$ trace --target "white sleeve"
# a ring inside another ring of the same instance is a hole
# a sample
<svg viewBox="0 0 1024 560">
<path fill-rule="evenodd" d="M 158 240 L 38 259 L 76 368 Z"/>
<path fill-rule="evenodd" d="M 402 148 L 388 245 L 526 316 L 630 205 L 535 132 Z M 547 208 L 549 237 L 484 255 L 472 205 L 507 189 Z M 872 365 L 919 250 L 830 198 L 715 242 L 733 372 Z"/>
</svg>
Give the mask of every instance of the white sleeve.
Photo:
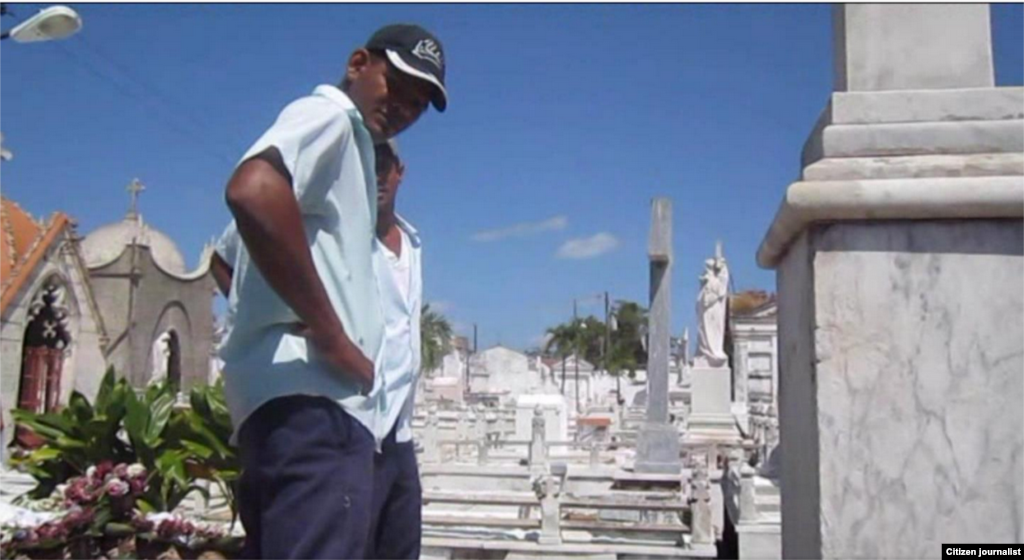
<svg viewBox="0 0 1024 560">
<path fill-rule="evenodd" d="M 234 268 L 236 265 L 236 261 L 241 242 L 240 236 L 237 231 L 236 223 L 233 219 L 227 226 L 214 247 L 215 252 L 227 263 Z"/>
<path fill-rule="evenodd" d="M 333 183 L 328 177 L 338 175 L 345 146 L 352 139 L 352 125 L 347 113 L 328 99 L 312 96 L 297 100 L 286 107 L 274 123 L 249 149 L 243 157 L 240 164 L 270 147 L 276 147 L 291 177 L 293 187 L 301 209 L 306 210 L 319 206 L 326 196 Z"/>
</svg>

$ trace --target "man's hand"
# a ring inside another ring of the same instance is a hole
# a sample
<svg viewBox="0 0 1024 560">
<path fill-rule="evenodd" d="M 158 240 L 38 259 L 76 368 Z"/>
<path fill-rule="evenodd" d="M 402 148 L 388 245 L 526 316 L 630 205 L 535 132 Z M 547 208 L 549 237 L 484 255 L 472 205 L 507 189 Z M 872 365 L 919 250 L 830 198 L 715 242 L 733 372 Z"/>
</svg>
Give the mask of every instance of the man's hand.
<svg viewBox="0 0 1024 560">
<path fill-rule="evenodd" d="M 373 362 L 367 358 L 360 349 L 349 341 L 347 337 L 318 335 L 306 325 L 297 322 L 292 334 L 306 338 L 316 349 L 320 357 L 336 372 L 353 378 L 361 386 L 361 394 L 366 395 L 372 390 L 375 378 Z"/>
<path fill-rule="evenodd" d="M 257 268 L 273 289 L 295 313 L 301 323 L 308 326 L 309 339 L 327 364 L 340 375 L 350 376 L 367 390 L 373 388 L 374 366 L 349 338 L 335 312 L 313 261 L 304 229 L 300 209 L 291 185 L 291 178 L 278 150 L 273 147 L 239 165 L 229 182 L 226 191 L 226 202 L 235 218 L 239 234 Z"/>
</svg>

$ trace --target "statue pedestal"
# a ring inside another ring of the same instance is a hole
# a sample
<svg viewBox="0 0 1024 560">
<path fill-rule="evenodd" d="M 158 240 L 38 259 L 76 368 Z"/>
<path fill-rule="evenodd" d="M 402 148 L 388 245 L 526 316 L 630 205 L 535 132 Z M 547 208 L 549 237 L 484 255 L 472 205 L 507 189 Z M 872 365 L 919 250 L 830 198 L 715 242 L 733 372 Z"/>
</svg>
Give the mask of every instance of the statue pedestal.
<svg viewBox="0 0 1024 560">
<path fill-rule="evenodd" d="M 677 474 L 681 472 L 679 433 L 674 425 L 652 422 L 646 422 L 638 438 L 637 457 L 634 470 L 639 473 Z"/>
<path fill-rule="evenodd" d="M 742 439 L 732 412 L 730 394 L 731 370 L 727 367 L 693 367 L 691 374 L 691 414 L 688 421 L 688 429 L 685 436 L 685 441 L 692 444 L 711 443 L 723 443 L 732 444 L 739 443 Z"/>
</svg>

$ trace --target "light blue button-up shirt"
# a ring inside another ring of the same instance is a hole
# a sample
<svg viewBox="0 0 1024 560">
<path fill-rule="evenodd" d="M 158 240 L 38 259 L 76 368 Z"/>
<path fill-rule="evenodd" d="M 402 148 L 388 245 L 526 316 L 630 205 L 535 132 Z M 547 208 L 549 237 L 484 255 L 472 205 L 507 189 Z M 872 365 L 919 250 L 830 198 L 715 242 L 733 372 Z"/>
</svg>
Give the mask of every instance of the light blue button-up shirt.
<svg viewBox="0 0 1024 560">
<path fill-rule="evenodd" d="M 298 317 L 265 280 L 241 243 L 234 258 L 227 261 L 234 269 L 227 313 L 226 336 L 219 352 L 224 363 L 226 397 L 236 431 L 251 413 L 273 398 L 299 394 L 323 396 L 333 399 L 372 433 L 379 447 L 387 433 L 382 421 L 386 376 L 380 374 L 384 344 L 384 320 L 375 265 L 379 249 L 375 237 L 377 191 L 372 140 L 360 114 L 346 94 L 334 86 L 321 85 L 311 95 L 294 101 L 283 110 L 276 121 L 242 158 L 242 162 L 272 146 L 278 149 L 291 175 L 313 261 L 335 311 L 349 337 L 376 366 L 374 387 L 368 396 L 362 396 L 352 378 L 335 371 L 318 359 L 315 349 L 305 338 L 291 334 Z"/>
</svg>

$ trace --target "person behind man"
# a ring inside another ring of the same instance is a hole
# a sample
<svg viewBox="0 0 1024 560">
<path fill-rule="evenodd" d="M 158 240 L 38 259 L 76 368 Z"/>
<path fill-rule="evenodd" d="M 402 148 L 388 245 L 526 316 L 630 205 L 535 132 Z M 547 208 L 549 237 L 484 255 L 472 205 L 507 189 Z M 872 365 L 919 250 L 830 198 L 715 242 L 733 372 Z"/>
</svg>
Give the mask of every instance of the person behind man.
<svg viewBox="0 0 1024 560">
<path fill-rule="evenodd" d="M 441 112 L 446 106 L 444 50 L 435 36 L 415 25 L 383 27 L 350 56 L 341 87 L 323 86 L 286 107 L 271 128 L 248 151 L 226 187 L 226 197 L 242 241 L 233 264 L 229 295 L 227 335 L 221 349 L 228 402 L 241 455 L 240 513 L 247 535 L 246 558 L 357 558 L 371 552 L 371 531 L 394 525 L 419 534 L 418 510 L 414 528 L 404 519 L 376 518 L 374 476 L 387 468 L 388 454 L 382 453 L 394 426 L 389 424 L 402 380 L 389 372 L 386 338 L 387 321 L 378 283 L 380 266 L 373 146 L 396 135 L 415 122 L 430 102 Z M 379 515 L 397 516 L 382 499 Z"/>
<path fill-rule="evenodd" d="M 406 170 L 399 157 L 396 144 L 393 140 L 377 148 L 378 198 L 378 217 L 376 233 L 380 248 L 376 264 L 385 324 L 384 359 L 379 371 L 385 378 L 387 407 L 389 411 L 384 420 L 388 435 L 384 442 L 382 453 L 375 456 L 372 522 L 366 558 L 420 558 L 422 494 L 411 427 L 415 394 L 421 363 L 420 325 L 422 302 L 421 242 L 418 232 L 395 211 L 398 191 Z"/>
</svg>

